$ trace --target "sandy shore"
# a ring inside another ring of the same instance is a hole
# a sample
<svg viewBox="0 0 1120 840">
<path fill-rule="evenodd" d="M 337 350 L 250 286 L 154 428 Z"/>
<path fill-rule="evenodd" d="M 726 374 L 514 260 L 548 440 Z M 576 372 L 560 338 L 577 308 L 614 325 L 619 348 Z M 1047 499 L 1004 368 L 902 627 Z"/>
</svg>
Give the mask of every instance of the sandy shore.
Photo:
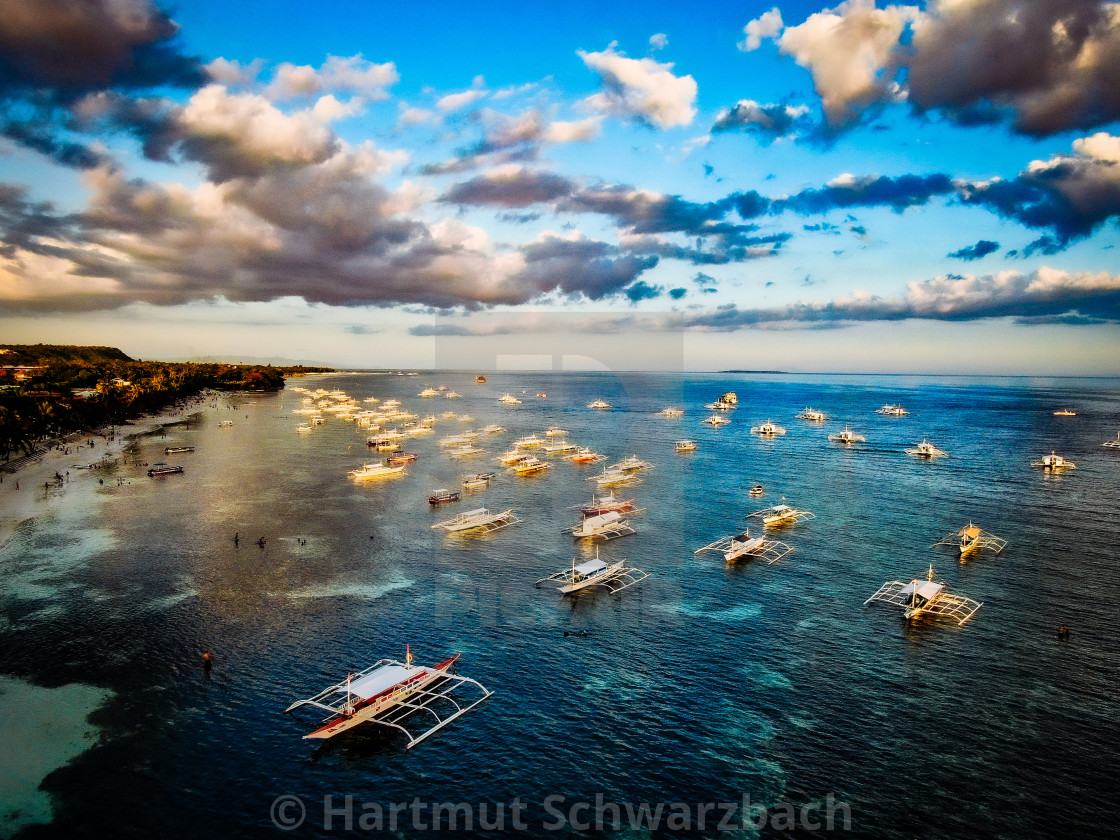
<svg viewBox="0 0 1120 840">
<path fill-rule="evenodd" d="M 130 424 L 88 433 L 75 433 L 49 446 L 38 461 L 26 463 L 11 472 L 0 462 L 0 550 L 3 550 L 20 524 L 54 509 L 69 487 L 97 481 L 103 477 L 100 467 L 118 460 L 133 438 L 153 433 L 163 426 L 180 421 L 207 408 L 216 399 L 221 403 L 226 402 L 222 396 L 209 392 L 194 399 L 185 407 L 172 408 L 160 414 L 135 419 Z"/>
</svg>

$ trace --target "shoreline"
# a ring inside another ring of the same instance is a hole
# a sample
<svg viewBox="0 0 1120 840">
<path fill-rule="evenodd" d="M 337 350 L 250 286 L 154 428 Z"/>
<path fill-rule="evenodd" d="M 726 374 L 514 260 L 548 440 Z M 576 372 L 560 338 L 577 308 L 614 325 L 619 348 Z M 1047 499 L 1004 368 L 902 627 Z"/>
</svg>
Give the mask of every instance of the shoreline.
<svg viewBox="0 0 1120 840">
<path fill-rule="evenodd" d="M 77 432 L 55 441 L 32 454 L 24 463 L 0 464 L 0 551 L 5 549 L 20 525 L 55 509 L 65 498 L 70 487 L 84 485 L 95 479 L 101 467 L 116 462 L 134 439 L 151 434 L 166 426 L 181 422 L 205 410 L 212 401 L 225 399 L 223 392 L 204 391 L 183 405 L 169 408 L 158 414 L 138 417 L 126 425 L 109 427 L 87 432 Z"/>
</svg>

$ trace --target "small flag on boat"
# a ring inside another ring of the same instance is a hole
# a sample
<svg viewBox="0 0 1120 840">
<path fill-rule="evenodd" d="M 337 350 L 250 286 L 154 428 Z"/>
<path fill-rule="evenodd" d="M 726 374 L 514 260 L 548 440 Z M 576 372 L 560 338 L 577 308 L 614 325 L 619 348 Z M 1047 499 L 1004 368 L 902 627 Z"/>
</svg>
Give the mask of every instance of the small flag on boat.
<svg viewBox="0 0 1120 840">
<path fill-rule="evenodd" d="M 413 659 L 410 649 L 410 645 L 406 645 L 406 666 L 411 666 Z"/>
</svg>

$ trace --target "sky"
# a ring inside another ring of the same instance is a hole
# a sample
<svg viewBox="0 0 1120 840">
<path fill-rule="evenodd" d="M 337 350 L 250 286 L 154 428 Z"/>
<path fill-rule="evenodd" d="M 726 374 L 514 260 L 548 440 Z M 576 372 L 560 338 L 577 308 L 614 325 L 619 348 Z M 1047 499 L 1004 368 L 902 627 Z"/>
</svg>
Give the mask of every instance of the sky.
<svg viewBox="0 0 1120 840">
<path fill-rule="evenodd" d="M 831 6 L 810 2 L 556 2 L 398 3 L 180 0 L 0 0 L 0 342 L 110 344 L 139 359 L 297 360 L 340 367 L 591 368 L 1120 376 L 1120 3 L 1091 0 L 942 0 L 905 6 L 855 0 Z"/>
</svg>

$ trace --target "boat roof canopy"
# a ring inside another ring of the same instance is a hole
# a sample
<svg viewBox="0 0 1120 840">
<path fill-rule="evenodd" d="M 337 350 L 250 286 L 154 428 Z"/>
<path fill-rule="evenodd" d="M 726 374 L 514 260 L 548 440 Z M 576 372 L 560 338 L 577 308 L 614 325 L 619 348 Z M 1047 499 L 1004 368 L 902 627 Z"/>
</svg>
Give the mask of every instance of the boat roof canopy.
<svg viewBox="0 0 1120 840">
<path fill-rule="evenodd" d="M 344 695 L 348 693 L 355 695 L 365 700 L 370 699 L 411 677 L 427 669 L 416 667 L 408 667 L 401 665 L 385 665 L 358 680 L 351 682 L 348 689 L 346 685 L 340 686 L 335 692 Z"/>
<path fill-rule="evenodd" d="M 916 594 L 928 601 L 932 600 L 943 591 L 946 585 L 932 581 L 923 581 L 915 580 L 902 589 L 902 595 Z"/>
<path fill-rule="evenodd" d="M 608 512 L 587 518 L 584 525 L 595 527 L 612 523 L 622 518 L 620 513 L 613 511 Z"/>
<path fill-rule="evenodd" d="M 607 568 L 607 564 L 603 560 L 597 559 L 585 562 L 574 567 L 576 571 L 582 576 L 587 577 L 597 573 Z"/>
</svg>

